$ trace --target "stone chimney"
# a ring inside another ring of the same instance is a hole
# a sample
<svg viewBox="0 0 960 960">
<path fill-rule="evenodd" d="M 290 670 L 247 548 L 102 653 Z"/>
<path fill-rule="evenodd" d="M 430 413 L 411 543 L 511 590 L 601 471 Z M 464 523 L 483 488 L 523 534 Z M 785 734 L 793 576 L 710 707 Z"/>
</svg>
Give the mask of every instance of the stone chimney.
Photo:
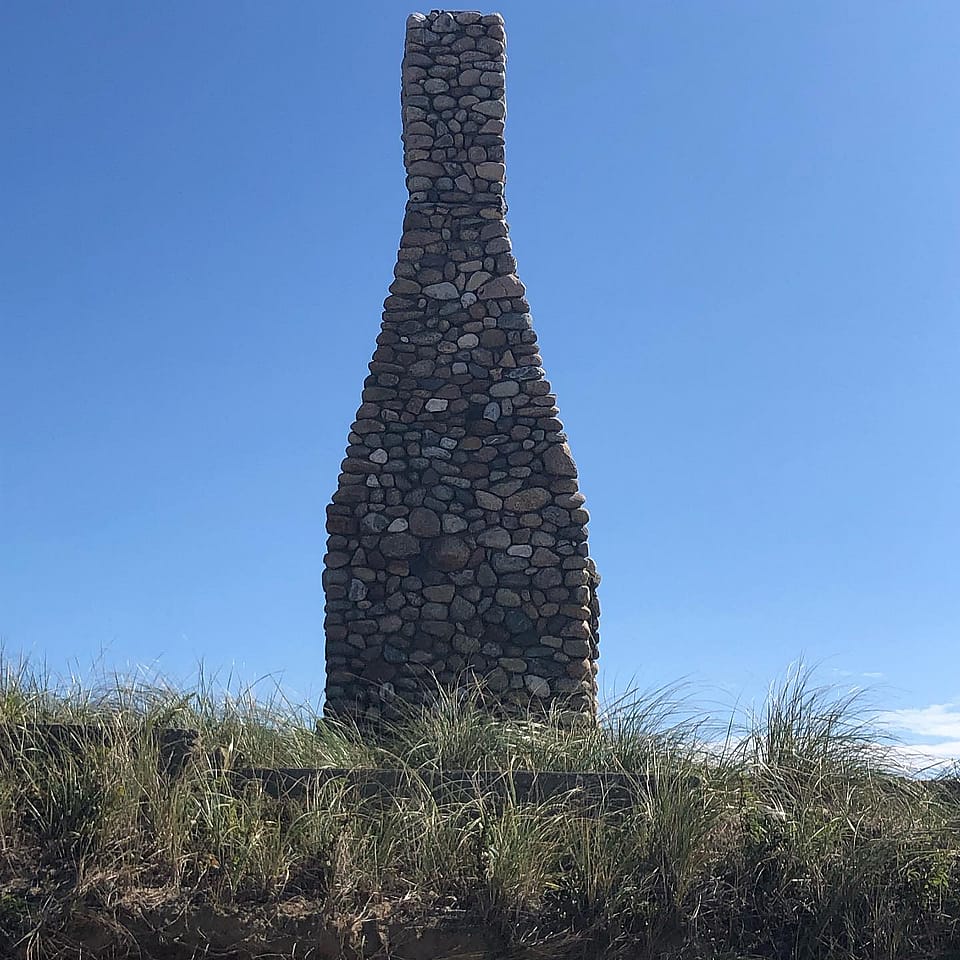
<svg viewBox="0 0 960 960">
<path fill-rule="evenodd" d="M 481 683 L 493 708 L 510 715 L 542 712 L 553 704 L 585 713 L 595 713 L 599 578 L 587 551 L 587 512 L 551 386 L 547 380 L 510 241 L 504 200 L 505 32 L 500 14 L 435 11 L 408 17 L 402 72 L 403 144 L 409 194 L 395 273 L 336 491 L 327 512 L 328 552 L 325 558 L 327 713 L 375 720 L 396 714 L 397 701 L 424 703 L 437 689 L 475 680 Z"/>
</svg>

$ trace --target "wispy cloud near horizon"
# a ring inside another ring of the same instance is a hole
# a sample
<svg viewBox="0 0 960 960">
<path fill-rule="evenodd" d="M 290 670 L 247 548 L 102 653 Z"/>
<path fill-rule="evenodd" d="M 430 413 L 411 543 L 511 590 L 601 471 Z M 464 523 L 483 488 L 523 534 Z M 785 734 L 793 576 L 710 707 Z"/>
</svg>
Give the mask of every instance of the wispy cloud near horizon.
<svg viewBox="0 0 960 960">
<path fill-rule="evenodd" d="M 919 708 L 909 708 L 884 711 L 878 717 L 880 722 L 907 742 L 894 747 L 894 752 L 903 762 L 912 767 L 924 766 L 941 767 L 960 762 L 960 704 L 942 703 Z"/>
<path fill-rule="evenodd" d="M 934 737 L 960 740 L 960 705 L 951 703 L 934 704 L 921 708 L 912 708 L 884 711 L 880 716 L 880 720 L 894 729 L 904 731 L 920 737 Z"/>
</svg>

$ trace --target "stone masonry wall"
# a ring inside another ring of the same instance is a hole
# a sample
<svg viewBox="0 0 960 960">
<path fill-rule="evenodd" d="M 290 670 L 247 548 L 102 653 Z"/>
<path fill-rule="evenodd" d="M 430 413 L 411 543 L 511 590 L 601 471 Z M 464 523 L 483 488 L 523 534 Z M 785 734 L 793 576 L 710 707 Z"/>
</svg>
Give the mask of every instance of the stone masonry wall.
<svg viewBox="0 0 960 960">
<path fill-rule="evenodd" d="M 550 383 L 546 380 L 524 290 L 511 249 L 504 202 L 505 34 L 501 15 L 437 11 L 408 18 L 402 73 L 403 143 L 409 193 L 397 265 L 333 502 L 328 508 L 328 552 L 325 558 L 327 710 L 331 715 L 391 716 L 396 700 L 421 703 L 439 683 L 450 687 L 472 674 L 507 713 L 521 713 L 559 701 L 576 711 L 595 712 L 599 609 L 595 589 L 598 578 L 587 548 L 587 512 Z"/>
</svg>

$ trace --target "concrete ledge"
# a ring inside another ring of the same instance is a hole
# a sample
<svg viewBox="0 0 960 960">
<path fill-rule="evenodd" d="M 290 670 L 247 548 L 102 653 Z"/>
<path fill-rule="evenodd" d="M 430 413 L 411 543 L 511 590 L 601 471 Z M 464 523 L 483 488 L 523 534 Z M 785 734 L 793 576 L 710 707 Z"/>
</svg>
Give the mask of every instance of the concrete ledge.
<svg viewBox="0 0 960 960">
<path fill-rule="evenodd" d="M 360 799 L 387 801 L 412 798 L 427 793 L 439 802 L 466 802 L 482 799 L 501 805 L 509 801 L 527 803 L 563 802 L 577 808 L 623 810 L 634 806 L 646 795 L 656 790 L 655 779 L 619 773 L 591 772 L 468 770 L 424 770 L 392 768 L 330 768 L 314 769 L 249 767 L 231 771 L 238 782 L 259 781 L 270 795 L 279 798 L 299 798 L 336 784 L 355 791 Z"/>
</svg>

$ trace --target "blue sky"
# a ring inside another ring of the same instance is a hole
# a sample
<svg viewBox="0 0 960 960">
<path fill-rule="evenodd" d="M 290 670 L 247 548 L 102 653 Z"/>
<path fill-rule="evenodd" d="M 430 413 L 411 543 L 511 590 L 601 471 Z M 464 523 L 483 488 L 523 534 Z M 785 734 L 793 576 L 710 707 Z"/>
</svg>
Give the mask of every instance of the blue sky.
<svg viewBox="0 0 960 960">
<path fill-rule="evenodd" d="M 901 727 L 940 746 L 960 740 L 960 449 L 957 444 L 960 287 L 960 87 L 956 82 L 960 8 L 954 2 L 676 2 L 535 4 L 508 1 L 508 196 L 516 256 L 591 510 L 591 545 L 602 575 L 602 684 L 609 690 L 688 678 L 721 698 L 754 697 L 797 656 L 821 663 L 825 679 L 873 684 Z M 0 203 L 1 635 L 6 648 L 65 663 L 153 664 L 172 676 L 188 676 L 198 661 L 251 678 L 270 673 L 306 693 L 322 687 L 322 526 L 391 277 L 405 196 L 399 137 L 399 64 L 408 3 L 61 3 L 9 0 L 0 12 L 0 113 L 4 118 Z"/>
</svg>

